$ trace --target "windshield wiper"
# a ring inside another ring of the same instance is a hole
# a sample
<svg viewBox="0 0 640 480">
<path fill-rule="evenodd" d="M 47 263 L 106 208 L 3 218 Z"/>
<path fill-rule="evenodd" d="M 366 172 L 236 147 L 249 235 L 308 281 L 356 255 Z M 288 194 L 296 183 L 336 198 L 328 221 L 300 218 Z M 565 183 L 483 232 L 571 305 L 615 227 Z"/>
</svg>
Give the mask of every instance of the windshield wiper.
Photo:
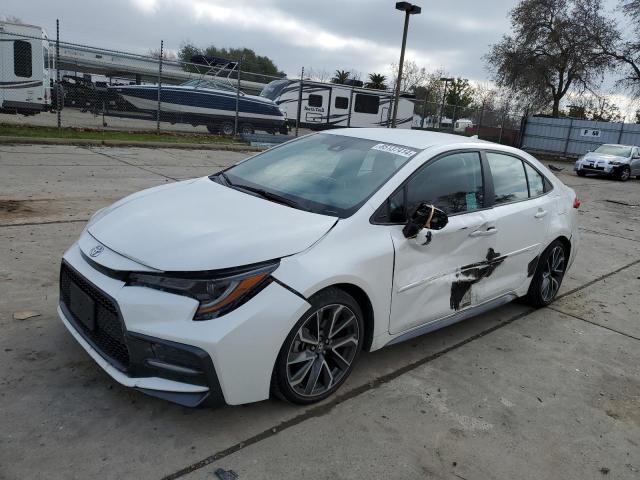
<svg viewBox="0 0 640 480">
<path fill-rule="evenodd" d="M 234 187 L 254 193 L 255 193 L 264 198 L 271 201 L 289 206 L 293 208 L 309 211 L 311 211 L 307 208 L 303 207 L 297 202 L 293 200 L 288 198 L 263 189 L 244 185 L 234 185 Z"/>
<path fill-rule="evenodd" d="M 222 170 L 219 174 L 229 186 L 233 186 L 233 184 L 228 177 Z"/>
</svg>

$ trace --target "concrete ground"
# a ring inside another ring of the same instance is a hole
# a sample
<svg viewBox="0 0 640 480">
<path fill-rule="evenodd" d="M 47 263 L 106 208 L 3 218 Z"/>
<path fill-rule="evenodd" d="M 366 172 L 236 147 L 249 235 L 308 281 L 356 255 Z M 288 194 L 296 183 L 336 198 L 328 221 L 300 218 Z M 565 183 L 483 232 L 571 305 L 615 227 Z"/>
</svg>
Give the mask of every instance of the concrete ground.
<svg viewBox="0 0 640 480">
<path fill-rule="evenodd" d="M 1 479 L 172 478 L 213 479 L 216 468 L 233 469 L 241 479 L 337 478 L 554 479 L 640 478 L 640 214 L 640 181 L 619 182 L 594 178 L 579 178 L 566 169 L 558 176 L 579 192 L 582 242 L 577 260 L 565 278 L 560 298 L 549 307 L 535 312 L 517 302 L 424 337 L 363 356 L 350 379 L 333 399 L 313 407 L 299 408 L 275 400 L 215 410 L 188 410 L 123 388 L 109 378 L 74 341 L 56 316 L 58 266 L 63 251 L 76 239 L 91 212 L 133 191 L 163 183 L 208 174 L 243 158 L 244 154 L 229 152 L 41 146 L 1 146 L 0 151 L 0 464 Z M 29 310 L 39 315 L 25 320 L 14 319 L 14 313 Z"/>
</svg>

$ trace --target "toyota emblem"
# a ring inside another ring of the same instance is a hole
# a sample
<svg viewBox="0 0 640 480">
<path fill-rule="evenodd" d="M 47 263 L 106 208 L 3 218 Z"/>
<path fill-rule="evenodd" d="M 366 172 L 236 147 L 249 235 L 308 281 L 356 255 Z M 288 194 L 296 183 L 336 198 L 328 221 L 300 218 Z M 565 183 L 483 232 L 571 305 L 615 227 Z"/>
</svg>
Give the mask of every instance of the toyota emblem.
<svg viewBox="0 0 640 480">
<path fill-rule="evenodd" d="M 100 255 L 103 252 L 104 248 L 102 245 L 97 245 L 91 249 L 89 254 L 91 258 L 92 257 L 96 257 Z"/>
</svg>

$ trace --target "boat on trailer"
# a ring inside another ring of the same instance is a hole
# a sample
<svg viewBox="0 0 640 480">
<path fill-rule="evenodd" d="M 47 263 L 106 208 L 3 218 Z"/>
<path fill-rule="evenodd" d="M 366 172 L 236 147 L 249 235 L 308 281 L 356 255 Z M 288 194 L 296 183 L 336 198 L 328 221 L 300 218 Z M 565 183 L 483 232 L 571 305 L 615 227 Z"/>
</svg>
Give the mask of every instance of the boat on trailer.
<svg viewBox="0 0 640 480">
<path fill-rule="evenodd" d="M 160 90 L 160 102 L 158 102 L 158 85 L 120 85 L 109 88 L 127 102 L 125 112 L 108 112 L 107 114 L 118 116 L 139 117 L 148 116 L 155 120 L 159 103 L 160 109 L 160 120 L 172 123 L 186 123 L 194 126 L 205 125 L 210 132 L 231 135 L 235 132 L 236 108 L 238 112 L 238 133 L 253 133 L 258 130 L 274 133 L 278 132 L 287 133 L 286 116 L 276 103 L 264 97 L 249 95 L 237 90 L 232 84 L 230 78 L 233 72 L 237 72 L 237 63 L 230 60 L 214 57 L 196 56 L 191 59 L 192 63 L 207 68 L 200 77 L 188 81 L 180 85 L 161 85 Z M 219 75 L 226 71 L 226 78 Z"/>
</svg>

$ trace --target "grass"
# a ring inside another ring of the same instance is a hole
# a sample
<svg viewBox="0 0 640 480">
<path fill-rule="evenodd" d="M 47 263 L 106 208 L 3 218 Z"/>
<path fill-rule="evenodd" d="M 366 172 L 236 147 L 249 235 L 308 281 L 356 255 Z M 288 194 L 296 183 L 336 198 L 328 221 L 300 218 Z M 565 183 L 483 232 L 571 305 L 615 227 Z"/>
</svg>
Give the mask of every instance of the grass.
<svg viewBox="0 0 640 480">
<path fill-rule="evenodd" d="M 157 134 L 153 132 L 129 131 L 118 131 L 65 127 L 61 128 L 40 126 L 29 126 L 0 123 L 0 137 L 5 136 L 33 138 L 78 139 L 103 140 L 152 142 L 185 143 L 229 144 L 237 142 L 230 138 L 217 135 L 168 132 L 161 132 Z"/>
</svg>

